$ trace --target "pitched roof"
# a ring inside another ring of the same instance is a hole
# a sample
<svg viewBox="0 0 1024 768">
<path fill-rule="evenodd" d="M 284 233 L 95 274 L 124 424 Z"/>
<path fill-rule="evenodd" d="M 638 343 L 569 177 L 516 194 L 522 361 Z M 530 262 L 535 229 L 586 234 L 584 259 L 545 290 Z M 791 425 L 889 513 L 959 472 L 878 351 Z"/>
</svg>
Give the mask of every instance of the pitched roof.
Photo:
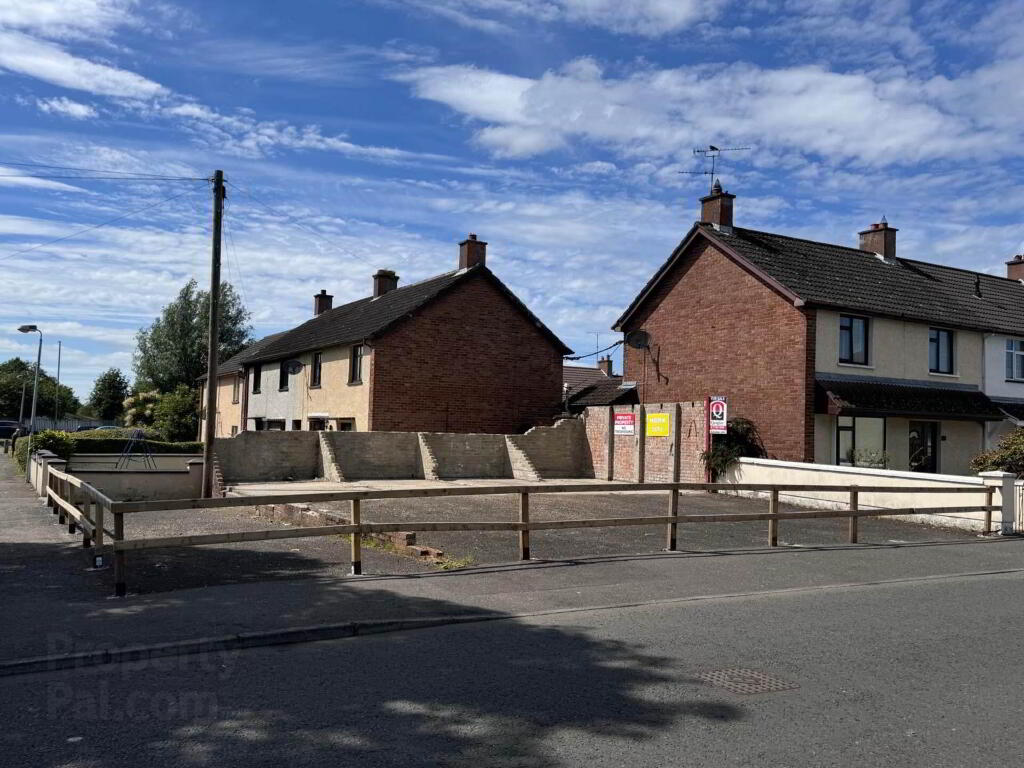
<svg viewBox="0 0 1024 768">
<path fill-rule="evenodd" d="M 217 370 L 217 378 L 241 371 L 244 363 L 249 359 L 253 357 L 272 342 L 284 334 L 280 331 L 279 333 L 271 334 L 251 343 L 240 351 L 230 358 L 220 363 Z M 199 380 L 206 380 L 206 374 L 203 374 Z"/>
<path fill-rule="evenodd" d="M 791 298 L 811 306 L 824 306 L 958 327 L 1024 335 L 1024 286 L 1018 281 L 977 272 L 904 258 L 883 259 L 878 255 L 854 248 L 736 227 L 731 230 L 698 223 L 616 323 L 616 328 L 625 322 L 677 259 L 694 236 L 700 234 L 722 247 L 729 255 L 738 257 L 768 282 L 773 283 Z"/>
<path fill-rule="evenodd" d="M 326 311 L 294 328 L 281 334 L 272 342 L 243 362 L 254 362 L 274 360 L 325 347 L 362 341 L 379 335 L 455 286 L 475 276 L 488 279 L 512 301 L 552 342 L 564 354 L 571 354 L 571 350 L 549 329 L 482 263 L 472 267 L 446 273 L 392 290 L 377 298 L 366 297 Z"/>
<path fill-rule="evenodd" d="M 817 411 L 841 415 L 942 417 L 948 419 L 1002 420 L 1006 416 L 982 391 L 931 386 L 922 386 L 829 379 L 819 376 L 817 382 Z"/>
<path fill-rule="evenodd" d="M 563 364 L 563 382 L 569 386 L 569 392 L 575 391 L 582 387 L 608 378 L 602 369 L 584 366 Z"/>
<path fill-rule="evenodd" d="M 605 377 L 601 380 L 591 383 L 570 396 L 568 400 L 568 409 L 570 413 L 581 413 L 586 407 L 633 403 L 639 402 L 635 386 L 623 387 L 622 377 Z"/>
</svg>

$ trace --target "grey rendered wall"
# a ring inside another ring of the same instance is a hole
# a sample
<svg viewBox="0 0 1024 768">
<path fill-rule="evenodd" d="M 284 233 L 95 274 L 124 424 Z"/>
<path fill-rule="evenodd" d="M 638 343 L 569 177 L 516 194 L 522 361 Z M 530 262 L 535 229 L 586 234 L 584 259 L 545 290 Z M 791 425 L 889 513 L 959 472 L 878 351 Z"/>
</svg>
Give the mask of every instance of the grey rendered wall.
<svg viewBox="0 0 1024 768">
<path fill-rule="evenodd" d="M 481 478 L 513 478 L 512 469 L 504 434 L 419 433 L 423 462 L 424 476 L 429 479 Z"/>
<path fill-rule="evenodd" d="M 534 479 L 592 477 L 594 472 L 593 466 L 584 466 L 589 455 L 584 424 L 580 418 L 560 419 L 552 427 L 535 427 L 521 435 L 505 435 L 514 477 L 520 479 Z"/>
<path fill-rule="evenodd" d="M 304 480 L 318 478 L 322 473 L 318 433 L 305 431 L 245 431 L 233 438 L 216 438 L 214 448 L 225 482 L 262 482 L 282 480 Z"/>
<path fill-rule="evenodd" d="M 339 479 L 346 481 L 368 479 L 424 479 L 423 461 L 418 436 L 416 432 L 322 432 L 325 441 L 333 450 L 334 463 Z M 308 434 L 316 438 L 317 433 L 294 433 Z"/>
</svg>

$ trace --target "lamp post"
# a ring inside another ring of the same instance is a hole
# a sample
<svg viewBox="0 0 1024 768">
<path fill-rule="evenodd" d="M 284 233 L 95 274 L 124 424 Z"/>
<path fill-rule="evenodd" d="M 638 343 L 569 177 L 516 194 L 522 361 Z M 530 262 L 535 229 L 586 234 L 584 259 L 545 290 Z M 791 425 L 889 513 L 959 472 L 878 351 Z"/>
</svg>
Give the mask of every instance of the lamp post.
<svg viewBox="0 0 1024 768">
<path fill-rule="evenodd" d="M 18 330 L 23 333 L 30 333 L 35 332 L 39 334 L 39 340 L 37 354 L 37 361 L 35 369 L 30 424 L 29 440 L 26 457 L 26 473 L 31 473 L 32 439 L 34 435 L 37 404 L 39 376 L 41 364 L 42 333 L 35 324 L 27 324 L 19 327 Z"/>
</svg>

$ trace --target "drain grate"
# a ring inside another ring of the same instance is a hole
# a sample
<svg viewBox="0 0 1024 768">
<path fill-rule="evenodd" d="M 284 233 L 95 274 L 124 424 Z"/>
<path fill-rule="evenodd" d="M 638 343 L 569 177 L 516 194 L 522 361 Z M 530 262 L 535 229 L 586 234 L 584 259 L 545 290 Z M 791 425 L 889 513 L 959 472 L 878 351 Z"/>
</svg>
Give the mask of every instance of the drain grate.
<svg viewBox="0 0 1024 768">
<path fill-rule="evenodd" d="M 729 668 L 710 671 L 696 676 L 702 681 L 738 694 L 752 694 L 778 692 L 800 688 L 798 684 L 792 683 L 776 678 L 755 670 L 736 668 Z"/>
</svg>

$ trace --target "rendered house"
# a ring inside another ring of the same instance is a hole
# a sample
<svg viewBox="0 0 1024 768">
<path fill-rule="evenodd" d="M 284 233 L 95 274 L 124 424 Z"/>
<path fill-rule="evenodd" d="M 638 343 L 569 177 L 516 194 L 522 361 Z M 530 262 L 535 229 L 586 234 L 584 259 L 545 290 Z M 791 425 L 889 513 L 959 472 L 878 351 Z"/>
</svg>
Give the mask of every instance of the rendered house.
<svg viewBox="0 0 1024 768">
<path fill-rule="evenodd" d="M 335 308 L 326 290 L 314 296 L 314 316 L 309 321 L 268 339 L 253 351 L 245 351 L 234 364 L 240 366 L 244 394 L 240 397 L 239 430 L 348 430 L 512 433 L 550 422 L 561 410 L 563 356 L 572 352 L 486 267 L 486 244 L 472 235 L 460 244 L 458 269 L 400 288 L 397 274 L 383 269 L 374 274 L 372 295 Z"/>
<path fill-rule="evenodd" d="M 900 257 L 896 253 L 896 231 L 883 220 L 860 233 L 859 249 L 733 227 L 733 199 L 717 181 L 711 194 L 701 199 L 701 218 L 615 324 L 615 331 L 647 331 L 650 343 L 644 349 L 626 347 L 625 378 L 636 381 L 640 402 L 689 401 L 716 394 L 729 397 L 730 415 L 747 417 L 757 425 L 770 455 L 781 459 L 827 463 L 854 463 L 931 472 L 964 473 L 971 459 L 1024 414 L 1024 283 L 1024 260 L 1011 261 L 1008 279 Z"/>
<path fill-rule="evenodd" d="M 232 437 L 244 429 L 243 411 L 247 395 L 245 373 L 243 365 L 244 360 L 255 355 L 265 346 L 282 334 L 272 334 L 250 344 L 244 349 L 218 366 L 217 375 L 217 409 L 215 432 L 215 437 Z M 202 441 L 205 431 L 206 375 L 200 378 L 201 383 L 200 402 L 202 411 L 198 439 Z"/>
</svg>

